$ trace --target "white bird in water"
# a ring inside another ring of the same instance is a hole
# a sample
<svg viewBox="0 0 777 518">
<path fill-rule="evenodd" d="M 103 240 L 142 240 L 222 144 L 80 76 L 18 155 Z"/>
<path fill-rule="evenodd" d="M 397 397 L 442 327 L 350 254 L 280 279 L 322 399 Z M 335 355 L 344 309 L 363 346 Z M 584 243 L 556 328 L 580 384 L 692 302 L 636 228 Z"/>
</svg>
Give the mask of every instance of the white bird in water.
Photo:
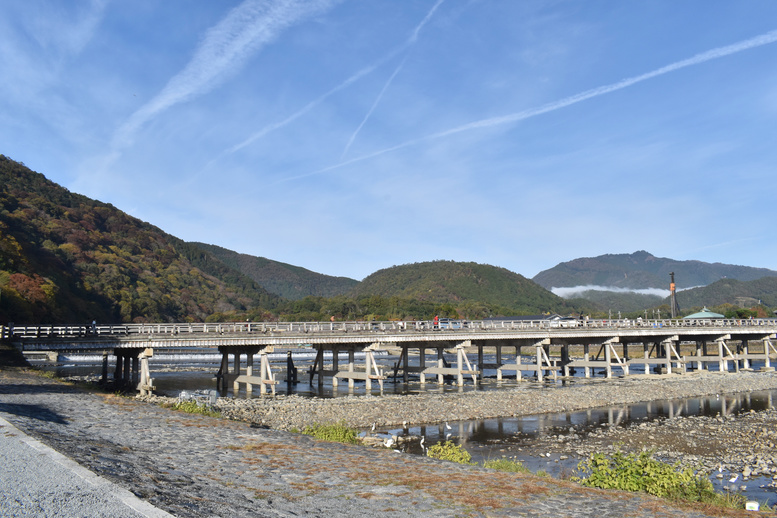
<svg viewBox="0 0 777 518">
<path fill-rule="evenodd" d="M 731 483 L 735 483 L 738 480 L 739 476 L 737 473 L 736 475 L 735 475 L 729 479 L 730 484 Z"/>
<path fill-rule="evenodd" d="M 426 436 L 422 436 L 420 441 L 420 445 L 422 449 L 422 452 L 425 452 L 426 450 L 425 445 L 424 447 L 425 437 Z"/>
<path fill-rule="evenodd" d="M 447 423 L 449 422 L 445 422 L 445 425 L 446 429 L 450 430 L 451 428 L 451 426 Z"/>
<path fill-rule="evenodd" d="M 376 428 L 376 422 L 374 422 L 372 426 L 371 431 L 373 431 L 374 432 Z"/>
</svg>

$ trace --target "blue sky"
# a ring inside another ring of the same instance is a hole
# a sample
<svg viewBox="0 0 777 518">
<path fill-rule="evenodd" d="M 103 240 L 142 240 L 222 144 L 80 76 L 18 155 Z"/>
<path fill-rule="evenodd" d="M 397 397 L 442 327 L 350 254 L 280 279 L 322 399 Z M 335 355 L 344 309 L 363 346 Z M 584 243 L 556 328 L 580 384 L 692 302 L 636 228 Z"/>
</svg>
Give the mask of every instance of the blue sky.
<svg viewBox="0 0 777 518">
<path fill-rule="evenodd" d="M 359 279 L 391 265 L 441 259 L 493 264 L 529 277 L 574 258 L 646 250 L 659 257 L 777 268 L 777 242 L 774 227 L 777 150 L 777 1 L 738 2 L 707 0 L 633 2 L 605 1 L 418 0 L 295 0 L 164 2 L 8 0 L 0 5 L 0 151 L 71 190 L 108 203 L 185 240 L 206 242 L 330 274 Z"/>
</svg>

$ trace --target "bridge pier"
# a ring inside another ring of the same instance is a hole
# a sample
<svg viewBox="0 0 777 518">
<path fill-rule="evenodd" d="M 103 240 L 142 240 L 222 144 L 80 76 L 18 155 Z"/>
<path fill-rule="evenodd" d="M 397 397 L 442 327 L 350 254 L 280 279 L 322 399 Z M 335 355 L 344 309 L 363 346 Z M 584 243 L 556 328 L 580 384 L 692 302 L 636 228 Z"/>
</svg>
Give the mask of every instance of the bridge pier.
<svg viewBox="0 0 777 518">
<path fill-rule="evenodd" d="M 384 388 L 383 382 L 386 378 L 383 371 L 378 365 L 373 352 L 380 349 L 380 343 L 375 342 L 370 344 L 348 344 L 342 347 L 338 344 L 329 345 L 330 349 L 325 345 L 317 347 L 317 354 L 313 365 L 310 370 L 310 381 L 312 385 L 314 376 L 318 376 L 318 386 L 322 387 L 326 376 L 331 377 L 333 389 L 338 389 L 340 380 L 347 380 L 349 391 L 354 389 L 356 380 L 365 381 L 365 391 L 372 391 L 372 381 L 378 381 L 381 394 Z M 364 365 L 363 370 L 357 370 L 354 359 L 357 348 L 364 352 Z M 345 369 L 340 369 L 339 354 L 343 349 L 347 351 L 348 357 L 348 364 Z M 332 362 L 331 369 L 326 369 L 324 363 L 324 352 L 328 349 L 332 351 Z"/>
<path fill-rule="evenodd" d="M 119 386 L 124 387 L 130 386 L 141 392 L 141 395 L 150 394 L 154 389 L 153 380 L 150 376 L 150 372 L 148 363 L 148 359 L 153 356 L 153 348 L 114 348 L 113 353 L 116 358 L 116 368 L 114 372 L 114 383 Z M 108 354 L 104 351 L 103 358 L 102 375 L 104 381 L 107 380 L 108 370 Z"/>
<path fill-rule="evenodd" d="M 464 376 L 470 376 L 477 385 L 477 377 L 482 370 L 474 369 L 466 351 L 472 347 L 472 340 L 465 340 L 452 342 L 444 341 L 430 343 L 426 342 L 408 342 L 400 343 L 401 348 L 400 361 L 395 366 L 394 378 L 396 379 L 401 364 L 403 379 L 407 382 L 410 373 L 418 373 L 420 383 L 424 386 L 427 382 L 427 376 L 436 376 L 438 385 L 443 385 L 445 381 L 445 376 L 455 377 L 457 386 L 464 386 Z M 419 357 L 418 366 L 413 366 L 409 364 L 410 349 L 419 349 Z M 436 359 L 431 366 L 427 366 L 426 357 L 427 349 L 437 349 Z M 456 367 L 452 366 L 445 361 L 444 354 L 447 348 L 449 353 L 456 352 Z M 480 363 L 482 363 L 482 353 L 481 358 Z"/>
<path fill-rule="evenodd" d="M 251 397 L 254 385 L 259 385 L 260 395 L 266 395 L 268 385 L 275 396 L 277 382 L 271 369 L 267 354 L 274 352 L 274 346 L 220 347 L 218 351 L 222 353 L 221 365 L 217 375 L 217 389 L 225 392 L 231 383 L 234 398 L 238 395 L 241 384 L 245 384 L 246 396 Z M 253 374 L 255 354 L 259 354 L 260 366 L 260 372 L 258 377 Z M 245 374 L 241 374 L 241 355 L 246 355 L 246 367 Z M 229 354 L 233 355 L 233 370 L 229 369 Z"/>
</svg>

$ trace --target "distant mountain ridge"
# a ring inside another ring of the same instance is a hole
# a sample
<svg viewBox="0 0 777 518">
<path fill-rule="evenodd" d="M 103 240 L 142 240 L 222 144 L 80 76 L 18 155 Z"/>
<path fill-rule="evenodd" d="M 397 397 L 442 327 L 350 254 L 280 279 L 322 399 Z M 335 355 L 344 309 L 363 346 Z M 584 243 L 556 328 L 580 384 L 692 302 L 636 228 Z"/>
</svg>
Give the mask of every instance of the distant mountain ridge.
<svg viewBox="0 0 777 518">
<path fill-rule="evenodd" d="M 219 246 L 195 242 L 193 243 L 218 260 L 247 276 L 268 291 L 290 300 L 298 300 L 308 296 L 332 297 L 346 294 L 357 285 L 359 281 L 344 277 L 336 277 L 314 272 L 301 267 L 280 262 L 261 257 L 238 253 Z"/>
<path fill-rule="evenodd" d="M 656 257 L 645 251 L 638 251 L 631 254 L 608 254 L 591 258 L 581 258 L 559 264 L 554 267 L 539 273 L 533 278 L 534 282 L 548 289 L 564 287 L 587 286 L 613 287 L 635 289 L 658 288 L 669 289 L 670 272 L 674 272 L 677 289 L 705 286 L 724 278 L 729 278 L 744 281 L 752 281 L 766 276 L 777 277 L 777 271 L 767 269 L 718 263 L 708 263 L 694 260 L 684 261 Z"/>
</svg>

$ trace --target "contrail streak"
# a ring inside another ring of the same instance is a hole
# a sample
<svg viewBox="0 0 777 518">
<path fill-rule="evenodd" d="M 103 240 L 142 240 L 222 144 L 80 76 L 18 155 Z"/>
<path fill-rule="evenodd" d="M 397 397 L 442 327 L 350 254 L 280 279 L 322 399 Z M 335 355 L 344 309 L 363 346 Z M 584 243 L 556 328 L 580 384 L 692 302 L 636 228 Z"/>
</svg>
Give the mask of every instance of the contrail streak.
<svg viewBox="0 0 777 518">
<path fill-rule="evenodd" d="M 492 127 L 516 122 L 547 113 L 596 97 L 601 96 L 674 71 L 776 42 L 777 40 L 777 29 L 770 32 L 730 45 L 713 49 L 696 55 L 690 58 L 673 63 L 646 73 L 592 89 L 537 107 L 503 116 L 479 120 L 443 131 L 401 143 L 394 146 L 323 168 L 313 172 L 289 178 L 285 180 L 293 180 L 323 173 L 348 165 L 366 160 L 429 140 L 437 139 L 472 130 Z"/>
<path fill-rule="evenodd" d="M 289 124 L 311 110 L 332 95 L 372 72 L 402 52 L 415 43 L 422 28 L 429 21 L 436 10 L 446 0 L 438 0 L 425 17 L 414 30 L 411 36 L 399 47 L 369 66 L 364 68 L 341 83 L 307 104 L 302 108 L 281 121 L 267 125 L 238 144 L 228 149 L 225 153 L 233 153 L 247 146 L 270 133 Z M 390 82 L 398 72 L 401 64 L 388 81 Z M 343 154 L 347 152 L 348 147 L 355 138 L 355 133 Z M 359 130 L 366 122 L 366 118 L 359 127 Z M 385 91 L 385 86 L 380 95 Z M 215 158 L 211 163 L 215 162 Z"/>
<path fill-rule="evenodd" d="M 380 101 L 395 77 L 403 67 L 406 60 L 403 60 L 389 78 L 363 119 L 350 138 L 341 155 L 341 160 L 343 160 L 360 131 L 376 108 L 380 102 Z"/>
<path fill-rule="evenodd" d="M 228 149 L 226 153 L 233 153 L 245 147 L 275 130 L 285 126 L 305 114 L 335 93 L 345 88 L 359 79 L 373 72 L 376 68 L 395 55 L 397 53 L 393 53 L 374 64 L 364 68 L 341 83 L 309 103 L 299 110 L 283 120 L 266 126 L 240 143 Z"/>
<path fill-rule="evenodd" d="M 341 155 L 341 161 L 344 159 L 357 136 L 372 114 L 395 77 L 402 68 L 407 58 L 398 65 L 394 72 L 389 78 L 360 124 L 350 138 Z M 406 48 L 410 47 L 415 44 L 422 29 L 431 19 L 434 14 L 439 7 L 445 0 L 438 0 L 429 11 L 423 20 L 418 24 L 410 37 L 404 46 Z"/>
</svg>

